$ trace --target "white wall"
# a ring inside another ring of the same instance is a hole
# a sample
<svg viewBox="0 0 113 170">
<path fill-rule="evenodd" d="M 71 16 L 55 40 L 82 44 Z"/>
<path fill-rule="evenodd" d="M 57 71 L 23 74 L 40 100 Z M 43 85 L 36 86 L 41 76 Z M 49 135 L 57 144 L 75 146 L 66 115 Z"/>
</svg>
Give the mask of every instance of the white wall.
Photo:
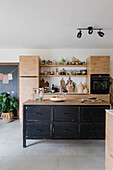
<svg viewBox="0 0 113 170">
<path fill-rule="evenodd" d="M 98 55 L 102 56 L 103 55 L 109 55 L 111 59 L 111 65 L 110 70 L 112 78 L 113 76 L 113 49 L 25 49 L 27 50 L 19 49 L 20 50 L 13 49 L 15 50 L 11 49 L 13 50 L 0 50 L 0 62 L 19 62 L 19 56 L 22 55 L 36 55 L 40 56 L 41 59 L 46 59 L 55 60 L 53 59 L 60 61 L 62 58 L 63 57 L 67 59 L 67 58 L 71 60 L 73 56 L 74 56 L 80 60 L 83 61 L 87 60 L 85 59 L 92 55 L 94 56 Z M 57 85 L 58 85 L 61 78 L 57 78 L 57 81 L 55 78 L 49 79 L 51 78 L 47 78 L 51 83 L 53 82 Z M 85 78 L 79 78 L 77 77 L 73 79 L 77 85 L 81 80 L 85 85 Z M 67 78 L 64 79 L 67 81 Z"/>
</svg>

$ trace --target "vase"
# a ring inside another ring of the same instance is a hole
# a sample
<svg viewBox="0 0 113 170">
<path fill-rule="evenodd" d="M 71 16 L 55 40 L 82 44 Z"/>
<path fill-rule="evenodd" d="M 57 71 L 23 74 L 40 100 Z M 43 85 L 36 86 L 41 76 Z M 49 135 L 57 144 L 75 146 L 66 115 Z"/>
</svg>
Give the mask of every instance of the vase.
<svg viewBox="0 0 113 170">
<path fill-rule="evenodd" d="M 12 112 L 8 113 L 2 113 L 1 117 L 3 118 L 3 122 L 6 123 L 12 122 L 12 117 L 14 116 Z"/>
</svg>

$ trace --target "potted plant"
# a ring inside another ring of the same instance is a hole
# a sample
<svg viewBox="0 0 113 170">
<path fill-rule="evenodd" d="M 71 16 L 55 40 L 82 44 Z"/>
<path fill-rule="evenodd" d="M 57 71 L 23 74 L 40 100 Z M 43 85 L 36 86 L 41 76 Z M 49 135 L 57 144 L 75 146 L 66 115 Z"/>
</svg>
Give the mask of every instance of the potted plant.
<svg viewBox="0 0 113 170">
<path fill-rule="evenodd" d="M 61 61 L 63 65 L 64 63 L 65 65 L 66 61 L 63 57 Z"/>
<path fill-rule="evenodd" d="M 8 93 L 1 93 L 0 98 L 0 112 L 2 113 L 1 117 L 2 117 L 4 122 L 11 122 L 12 121 L 13 113 L 12 113 L 15 108 L 17 111 L 18 107 L 18 103 L 15 97 L 11 97 Z"/>
</svg>

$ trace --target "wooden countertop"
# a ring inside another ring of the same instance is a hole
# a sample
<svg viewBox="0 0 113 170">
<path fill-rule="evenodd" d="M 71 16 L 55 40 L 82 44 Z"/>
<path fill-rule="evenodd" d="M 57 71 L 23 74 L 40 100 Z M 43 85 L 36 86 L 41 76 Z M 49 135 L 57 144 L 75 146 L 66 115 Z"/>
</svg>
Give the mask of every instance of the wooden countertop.
<svg viewBox="0 0 113 170">
<path fill-rule="evenodd" d="M 22 105 L 110 105 L 110 103 L 106 102 L 95 102 L 97 103 L 87 102 L 81 103 L 81 101 L 79 100 L 71 100 L 69 99 L 63 102 L 53 102 L 48 99 L 44 99 L 43 101 L 37 101 L 29 100 L 23 103 L 25 104 Z"/>
</svg>

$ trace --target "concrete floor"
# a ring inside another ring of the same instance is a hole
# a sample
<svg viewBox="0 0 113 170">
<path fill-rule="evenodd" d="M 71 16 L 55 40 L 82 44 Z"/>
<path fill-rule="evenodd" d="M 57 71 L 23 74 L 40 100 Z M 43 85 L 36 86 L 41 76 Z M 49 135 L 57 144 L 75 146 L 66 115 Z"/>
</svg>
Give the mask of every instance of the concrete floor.
<svg viewBox="0 0 113 170">
<path fill-rule="evenodd" d="M 105 150 L 104 145 L 105 145 L 104 141 L 75 141 L 77 140 L 71 141 L 67 140 L 53 141 L 49 140 L 45 141 L 40 141 L 36 140 L 27 142 L 28 146 L 29 147 L 23 149 L 22 145 L 21 132 L 21 125 L 19 121 L 20 120 L 17 120 L 11 123 L 5 124 L 4 125 L 1 119 L 0 121 L 0 170 L 104 170 L 105 168 L 104 154 Z"/>
</svg>

